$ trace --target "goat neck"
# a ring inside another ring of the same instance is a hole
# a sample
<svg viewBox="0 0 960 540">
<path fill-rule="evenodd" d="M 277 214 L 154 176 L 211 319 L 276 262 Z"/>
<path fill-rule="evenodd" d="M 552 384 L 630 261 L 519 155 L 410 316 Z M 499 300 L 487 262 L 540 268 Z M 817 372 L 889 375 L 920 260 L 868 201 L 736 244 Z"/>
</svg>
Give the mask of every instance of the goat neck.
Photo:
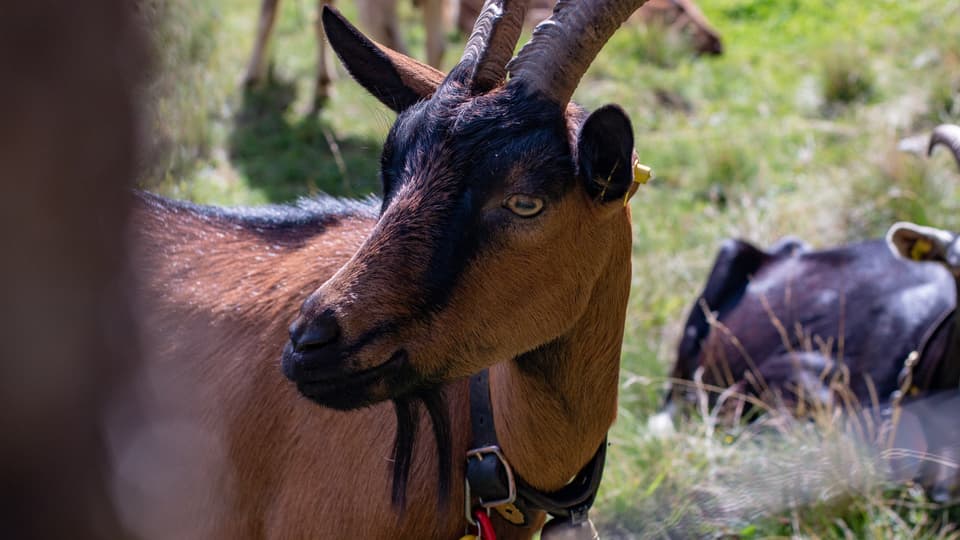
<svg viewBox="0 0 960 540">
<path fill-rule="evenodd" d="M 604 438 L 617 413 L 618 379 L 621 349 L 631 270 L 629 213 L 617 224 L 618 232 L 614 248 L 603 272 L 592 292 L 587 310 L 568 332 L 551 342 L 509 361 L 491 367 L 491 396 L 498 436 L 507 459 L 522 478 L 537 489 L 551 491 L 559 489 L 590 459 Z"/>
</svg>

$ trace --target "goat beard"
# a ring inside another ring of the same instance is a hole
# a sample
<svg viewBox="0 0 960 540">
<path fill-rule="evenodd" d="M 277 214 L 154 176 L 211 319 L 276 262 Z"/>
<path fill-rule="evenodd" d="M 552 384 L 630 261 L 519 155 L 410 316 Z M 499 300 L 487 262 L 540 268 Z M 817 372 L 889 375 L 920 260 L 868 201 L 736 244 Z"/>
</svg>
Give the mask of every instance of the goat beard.
<svg viewBox="0 0 960 540">
<path fill-rule="evenodd" d="M 431 421 L 437 454 L 438 490 L 438 501 L 441 511 L 446 508 L 449 495 L 452 472 L 452 446 L 449 417 L 442 387 L 437 387 L 393 400 L 397 422 L 396 434 L 394 443 L 393 480 L 391 498 L 393 506 L 400 511 L 404 509 L 406 492 L 419 426 L 421 403 L 426 410 Z"/>
</svg>

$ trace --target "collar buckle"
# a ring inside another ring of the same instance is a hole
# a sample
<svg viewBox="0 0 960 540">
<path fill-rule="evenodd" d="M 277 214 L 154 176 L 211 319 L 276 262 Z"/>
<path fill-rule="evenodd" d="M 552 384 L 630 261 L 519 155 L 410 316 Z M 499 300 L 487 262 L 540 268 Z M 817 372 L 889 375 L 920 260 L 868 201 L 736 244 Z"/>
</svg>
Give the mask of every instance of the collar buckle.
<svg viewBox="0 0 960 540">
<path fill-rule="evenodd" d="M 498 445 L 490 445 L 472 449 L 467 452 L 468 485 L 472 476 L 476 481 L 480 478 L 479 474 L 470 474 L 470 471 L 486 470 L 488 478 L 492 476 L 501 478 L 505 476 L 507 493 L 505 497 L 494 500 L 485 500 L 481 497 L 478 498 L 480 505 L 485 508 L 492 508 L 513 503 L 516 499 L 517 495 L 516 479 L 510 466 Z"/>
</svg>

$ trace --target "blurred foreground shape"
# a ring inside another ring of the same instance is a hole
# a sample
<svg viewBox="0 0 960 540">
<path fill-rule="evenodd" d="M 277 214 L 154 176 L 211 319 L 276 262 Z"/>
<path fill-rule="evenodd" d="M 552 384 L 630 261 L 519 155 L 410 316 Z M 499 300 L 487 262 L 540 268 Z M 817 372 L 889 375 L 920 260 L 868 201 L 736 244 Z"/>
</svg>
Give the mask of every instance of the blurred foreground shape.
<svg viewBox="0 0 960 540">
<path fill-rule="evenodd" d="M 0 434 L 0 482 L 4 487 L 0 503 L 5 538 L 121 538 L 125 536 L 110 502 L 103 410 L 138 355 L 129 276 L 125 268 L 124 246 L 129 197 L 136 164 L 139 116 L 135 88 L 146 64 L 145 47 L 131 2 L 116 0 L 89 0 L 82 2 L 7 2 L 0 12 L 0 117 L 0 221 L 0 299 Z"/>
</svg>

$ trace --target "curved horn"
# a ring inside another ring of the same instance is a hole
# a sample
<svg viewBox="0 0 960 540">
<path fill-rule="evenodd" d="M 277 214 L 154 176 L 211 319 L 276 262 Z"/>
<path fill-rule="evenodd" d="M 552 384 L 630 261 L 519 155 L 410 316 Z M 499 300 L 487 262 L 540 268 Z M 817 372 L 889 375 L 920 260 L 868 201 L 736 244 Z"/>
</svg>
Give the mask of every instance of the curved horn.
<svg viewBox="0 0 960 540">
<path fill-rule="evenodd" d="M 645 0 L 559 0 L 551 17 L 537 25 L 530 40 L 507 66 L 511 78 L 520 79 L 562 106 L 568 103 L 581 78 L 600 50 L 614 32 Z"/>
<path fill-rule="evenodd" d="M 465 76 L 466 85 L 475 93 L 487 92 L 504 81 L 507 73 L 506 66 L 513 54 L 513 50 L 520 36 L 527 7 L 528 0 L 486 0 L 476 22 L 461 59 L 456 68 L 451 73 L 457 72 L 459 78 Z"/>
<path fill-rule="evenodd" d="M 935 128 L 930 138 L 928 149 L 928 156 L 932 154 L 935 148 L 938 144 L 944 144 L 950 149 L 959 167 L 960 167 L 960 126 L 948 124 L 944 124 Z"/>
</svg>

